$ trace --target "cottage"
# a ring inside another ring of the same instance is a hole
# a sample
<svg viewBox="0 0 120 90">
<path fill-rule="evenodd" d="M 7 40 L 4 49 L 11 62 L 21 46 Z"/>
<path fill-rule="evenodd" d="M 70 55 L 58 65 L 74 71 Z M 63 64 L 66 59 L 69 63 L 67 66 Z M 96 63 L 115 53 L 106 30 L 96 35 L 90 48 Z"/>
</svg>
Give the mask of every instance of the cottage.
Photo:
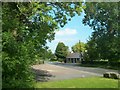
<svg viewBox="0 0 120 90">
<path fill-rule="evenodd" d="M 65 63 L 79 63 L 81 59 L 80 54 L 81 53 L 70 53 L 66 58 Z"/>
</svg>

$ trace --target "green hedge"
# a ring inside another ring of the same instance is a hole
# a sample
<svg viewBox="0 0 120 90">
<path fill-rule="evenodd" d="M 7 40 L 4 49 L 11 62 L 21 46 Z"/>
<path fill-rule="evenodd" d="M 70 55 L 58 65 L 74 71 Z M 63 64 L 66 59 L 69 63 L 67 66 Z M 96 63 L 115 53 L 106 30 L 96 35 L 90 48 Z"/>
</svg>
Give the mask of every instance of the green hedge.
<svg viewBox="0 0 120 90">
<path fill-rule="evenodd" d="M 108 65 L 109 64 L 111 66 L 119 66 L 120 64 L 120 62 L 117 62 L 113 61 L 115 62 L 102 61 L 83 61 L 82 64 L 87 64 L 100 65 Z"/>
</svg>

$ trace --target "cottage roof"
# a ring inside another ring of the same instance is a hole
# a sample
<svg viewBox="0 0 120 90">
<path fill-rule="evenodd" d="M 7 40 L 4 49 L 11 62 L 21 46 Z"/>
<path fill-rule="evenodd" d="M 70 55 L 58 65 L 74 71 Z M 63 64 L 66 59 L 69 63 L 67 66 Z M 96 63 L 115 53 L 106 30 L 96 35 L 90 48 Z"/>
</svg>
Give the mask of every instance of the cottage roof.
<svg viewBox="0 0 120 90">
<path fill-rule="evenodd" d="M 65 58 L 80 58 L 80 53 L 71 53 Z"/>
</svg>

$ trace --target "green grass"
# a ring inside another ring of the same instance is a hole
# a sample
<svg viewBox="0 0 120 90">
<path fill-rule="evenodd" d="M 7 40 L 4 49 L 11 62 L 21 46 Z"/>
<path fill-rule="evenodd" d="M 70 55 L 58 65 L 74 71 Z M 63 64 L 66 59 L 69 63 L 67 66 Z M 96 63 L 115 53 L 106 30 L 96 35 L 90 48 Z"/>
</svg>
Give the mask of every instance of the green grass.
<svg viewBox="0 0 120 90">
<path fill-rule="evenodd" d="M 118 80 L 105 78 L 99 77 L 94 77 L 90 78 L 78 78 L 66 80 L 57 81 L 45 82 L 39 82 L 35 84 L 35 88 L 118 88 Z"/>
</svg>

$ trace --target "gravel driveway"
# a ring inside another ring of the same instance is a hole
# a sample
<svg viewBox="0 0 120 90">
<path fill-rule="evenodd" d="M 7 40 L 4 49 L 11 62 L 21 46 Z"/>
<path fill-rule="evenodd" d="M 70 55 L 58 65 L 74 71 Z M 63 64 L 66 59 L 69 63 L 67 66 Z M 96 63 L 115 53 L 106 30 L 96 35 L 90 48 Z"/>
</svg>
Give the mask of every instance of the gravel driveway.
<svg viewBox="0 0 120 90">
<path fill-rule="evenodd" d="M 48 64 L 36 65 L 32 66 L 33 70 L 36 75 L 36 78 L 34 78 L 38 81 L 43 81 L 41 82 L 48 81 L 61 80 L 75 78 L 82 77 L 80 78 L 89 77 L 98 76 L 102 76 L 103 73 L 107 71 L 113 72 L 113 70 L 110 70 L 98 68 L 92 68 L 80 67 L 72 65 L 58 64 L 52 64 L 46 63 Z M 114 70 L 114 72 L 118 72 L 116 71 Z"/>
</svg>

